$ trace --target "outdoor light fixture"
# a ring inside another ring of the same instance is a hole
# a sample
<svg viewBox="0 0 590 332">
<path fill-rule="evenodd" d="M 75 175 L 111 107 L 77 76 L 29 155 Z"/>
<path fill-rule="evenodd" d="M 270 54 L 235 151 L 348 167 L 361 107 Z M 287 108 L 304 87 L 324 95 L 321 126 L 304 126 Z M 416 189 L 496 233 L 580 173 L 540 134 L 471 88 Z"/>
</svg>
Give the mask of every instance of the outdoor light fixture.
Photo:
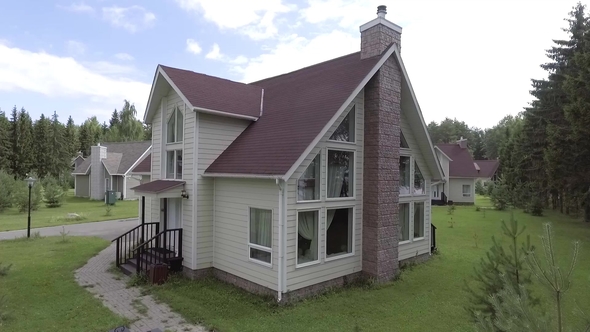
<svg viewBox="0 0 590 332">
<path fill-rule="evenodd" d="M 29 199 L 28 212 L 27 231 L 27 238 L 30 238 L 31 218 L 31 194 L 32 188 L 36 180 L 36 179 L 30 177 L 26 179 L 25 180 L 28 186 L 29 192 Z"/>
<path fill-rule="evenodd" d="M 189 196 L 185 189 L 182 189 L 181 193 L 181 197 L 188 199 L 189 197 Z"/>
</svg>

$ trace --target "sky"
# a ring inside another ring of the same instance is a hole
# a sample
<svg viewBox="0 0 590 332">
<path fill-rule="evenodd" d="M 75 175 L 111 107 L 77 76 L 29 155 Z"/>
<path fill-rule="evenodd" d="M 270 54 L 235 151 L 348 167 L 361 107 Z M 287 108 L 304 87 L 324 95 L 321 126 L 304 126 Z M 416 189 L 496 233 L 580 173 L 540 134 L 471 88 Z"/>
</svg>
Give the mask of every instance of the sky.
<svg viewBox="0 0 590 332">
<path fill-rule="evenodd" d="M 546 61 L 545 52 L 552 44 L 552 39 L 564 38 L 565 19 L 576 1 L 566 0 L 470 0 L 454 1 L 432 0 L 162 0 L 156 1 L 138 0 L 22 0 L 0 2 L 2 21 L 0 29 L 0 109 L 8 113 L 14 106 L 27 108 L 33 119 L 56 112 L 62 122 L 71 115 L 77 124 L 94 115 L 101 121 L 108 121 L 113 110 L 121 108 L 125 99 L 135 104 L 139 118 L 143 116 L 157 64 L 162 64 L 246 83 L 287 72 L 360 50 L 359 26 L 375 18 L 377 5 L 387 5 L 387 19 L 402 27 L 401 54 L 426 122 L 442 120 L 447 117 L 465 121 L 468 125 L 483 128 L 491 127 L 506 115 L 519 113 L 532 99 L 529 93 L 531 78 L 544 78 L 547 74 L 538 66 Z"/>
</svg>

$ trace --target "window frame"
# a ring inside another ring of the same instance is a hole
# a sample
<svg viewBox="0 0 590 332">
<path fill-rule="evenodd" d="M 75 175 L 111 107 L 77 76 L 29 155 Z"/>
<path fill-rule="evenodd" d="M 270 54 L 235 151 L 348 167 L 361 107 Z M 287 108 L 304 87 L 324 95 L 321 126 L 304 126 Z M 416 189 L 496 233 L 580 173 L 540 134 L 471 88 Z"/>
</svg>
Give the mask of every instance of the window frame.
<svg viewBox="0 0 590 332">
<path fill-rule="evenodd" d="M 166 120 L 165 127 L 166 128 L 165 143 L 167 145 L 182 144 L 184 141 L 185 129 L 184 131 L 185 114 L 183 113 L 178 105 L 175 105 L 173 110 Z M 173 131 L 175 140 L 171 142 L 168 142 L 168 125 L 170 121 L 171 121 L 174 120 L 174 129 Z M 182 137 L 179 141 L 177 136 L 178 132 L 178 119 L 177 112 L 180 112 L 182 115 Z"/>
<path fill-rule="evenodd" d="M 469 184 L 462 184 L 462 197 L 472 197 L 472 192 L 471 185 Z M 466 194 L 464 190 L 464 188 L 467 186 L 469 188 L 469 192 Z"/>
<path fill-rule="evenodd" d="M 322 260 L 321 249 L 321 227 L 322 219 L 321 208 L 304 208 L 302 209 L 296 209 L 296 218 L 295 247 L 296 248 L 295 255 L 295 268 L 297 269 L 315 265 L 320 264 Z M 318 236 L 317 251 L 317 260 L 299 264 L 298 259 L 299 252 L 298 251 L 298 246 L 299 240 L 298 242 L 299 214 L 301 212 L 317 212 L 318 219 L 317 220 L 317 232 Z"/>
<path fill-rule="evenodd" d="M 273 265 L 273 257 L 274 225 L 274 212 L 272 208 L 259 207 L 253 206 L 249 206 L 247 211 L 248 215 L 247 240 L 247 245 L 248 249 L 247 251 L 248 261 L 267 267 L 272 269 Z M 255 244 L 250 242 L 251 218 L 251 209 L 255 209 L 262 210 L 271 211 L 271 247 L 265 247 L 261 245 Z M 251 257 L 251 248 L 262 251 L 270 253 L 270 263 L 265 262 Z"/>
<path fill-rule="evenodd" d="M 418 165 L 417 160 L 411 152 L 411 150 L 405 149 L 400 149 L 399 158 L 404 157 L 410 157 L 410 184 L 409 188 L 410 194 L 403 194 L 399 193 L 399 198 L 410 198 L 415 197 L 417 198 L 428 197 L 433 194 L 431 194 L 432 190 L 428 191 L 430 186 L 427 182 L 427 180 L 422 171 L 420 171 L 424 182 L 424 194 L 414 194 L 415 166 Z M 400 186 L 401 188 L 401 170 L 400 173 Z"/>
<path fill-rule="evenodd" d="M 325 195 L 325 201 L 328 202 L 341 201 L 356 200 L 356 167 L 357 154 L 355 149 L 349 149 L 331 146 L 326 148 L 326 156 L 324 165 L 324 169 L 326 178 L 324 185 Z M 329 175 L 328 171 L 329 161 L 329 155 L 330 151 L 348 152 L 353 154 L 352 167 L 352 173 L 350 171 L 350 164 L 349 167 L 349 176 L 350 178 L 350 172 L 353 176 L 352 183 L 349 179 L 349 186 L 352 184 L 352 196 L 346 197 L 328 197 L 328 193 Z"/>
<path fill-rule="evenodd" d="M 413 196 L 413 174 L 414 176 L 413 167 L 413 163 L 412 163 L 414 159 L 410 151 L 400 151 L 399 159 L 398 164 L 402 157 L 408 157 L 410 160 L 410 177 L 409 182 L 410 180 L 409 187 L 409 193 L 407 194 L 401 194 L 401 191 L 399 194 L 400 197 L 409 197 Z M 401 170 L 398 169 L 400 176 L 399 183 L 400 181 L 399 187 L 401 187 Z M 398 187 L 398 191 L 399 193 L 399 189 Z"/>
<path fill-rule="evenodd" d="M 357 119 L 356 106 L 354 103 L 351 108 L 347 111 L 345 116 L 338 124 L 334 130 L 328 138 L 327 142 L 342 144 L 352 145 L 356 145 L 357 143 Z M 355 113 L 353 118 L 354 130 L 354 140 L 352 141 L 340 141 L 331 139 L 331 138 L 334 133 L 342 123 L 345 117 L 346 117 L 350 115 L 350 113 L 354 111 L 354 113 Z"/>
<path fill-rule="evenodd" d="M 411 242 L 421 241 L 425 239 L 426 237 L 426 213 L 425 215 L 427 202 L 426 200 L 424 201 L 413 201 L 412 204 L 412 227 L 411 238 Z M 422 203 L 423 205 L 423 218 L 422 222 L 423 226 L 423 235 L 420 237 L 414 237 L 415 223 L 415 204 L 418 203 Z"/>
<path fill-rule="evenodd" d="M 339 255 L 328 257 L 326 247 L 327 249 L 327 239 L 328 227 L 326 227 L 323 235 L 324 243 L 324 247 L 323 256 L 324 262 L 328 262 L 336 260 L 341 259 L 352 257 L 355 255 L 355 227 L 356 205 L 343 205 L 341 206 L 336 206 L 324 207 L 324 225 L 328 224 L 327 223 L 327 216 L 328 210 L 348 209 L 352 210 L 350 223 L 351 221 L 351 252 Z"/>
<path fill-rule="evenodd" d="M 316 175 L 318 183 L 319 188 L 318 193 L 318 199 L 312 200 L 299 200 L 299 182 L 301 178 L 305 173 L 311 164 L 305 169 L 297 179 L 297 183 L 296 200 L 297 203 L 312 203 L 321 202 L 322 200 L 322 179 L 321 181 L 322 175 L 321 173 L 322 169 L 322 156 L 321 149 L 312 160 L 312 161 L 318 158 L 318 164 L 317 168 L 318 174 Z"/>
<path fill-rule="evenodd" d="M 398 236 L 398 239 L 399 245 L 411 243 L 412 241 L 413 230 L 412 221 L 413 202 L 411 201 L 407 201 L 409 202 L 400 202 L 398 203 L 399 207 L 398 213 L 398 217 L 400 225 L 399 230 L 401 235 L 401 220 L 399 211 L 401 210 L 401 205 L 408 205 L 408 239 L 406 240 L 400 240 Z"/>
<path fill-rule="evenodd" d="M 178 177 L 177 171 L 177 167 L 178 165 L 176 164 L 177 160 L 178 152 L 179 150 L 181 153 L 182 157 L 184 157 L 184 153 L 182 148 L 177 148 L 179 149 L 167 149 L 166 152 L 165 175 L 165 179 L 174 180 L 181 180 L 183 179 L 184 167 L 184 163 L 182 166 L 182 170 L 180 173 L 180 177 Z M 173 152 L 173 161 L 174 159 L 173 168 L 173 177 L 168 177 L 169 172 L 168 171 L 168 154 L 169 152 Z"/>
</svg>

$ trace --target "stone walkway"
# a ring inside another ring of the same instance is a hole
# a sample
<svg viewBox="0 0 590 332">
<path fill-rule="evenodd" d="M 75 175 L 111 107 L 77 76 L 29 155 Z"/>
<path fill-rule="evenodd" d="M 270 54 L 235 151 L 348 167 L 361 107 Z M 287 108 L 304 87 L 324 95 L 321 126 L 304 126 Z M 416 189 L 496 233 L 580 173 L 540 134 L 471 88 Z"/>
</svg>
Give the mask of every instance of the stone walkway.
<svg viewBox="0 0 590 332">
<path fill-rule="evenodd" d="M 130 278 L 126 276 L 120 277 L 108 272 L 115 257 L 115 245 L 113 244 L 88 261 L 86 265 L 76 271 L 76 279 L 80 285 L 84 287 L 96 297 L 102 300 L 103 304 L 115 313 L 130 319 L 133 323 L 128 327 L 134 332 L 146 332 L 158 328 L 163 331 L 192 332 L 206 332 L 205 328 L 185 323 L 181 316 L 175 313 L 165 304 L 157 303 L 151 295 L 142 295 L 140 289 L 136 287 L 127 288 L 126 281 Z"/>
</svg>

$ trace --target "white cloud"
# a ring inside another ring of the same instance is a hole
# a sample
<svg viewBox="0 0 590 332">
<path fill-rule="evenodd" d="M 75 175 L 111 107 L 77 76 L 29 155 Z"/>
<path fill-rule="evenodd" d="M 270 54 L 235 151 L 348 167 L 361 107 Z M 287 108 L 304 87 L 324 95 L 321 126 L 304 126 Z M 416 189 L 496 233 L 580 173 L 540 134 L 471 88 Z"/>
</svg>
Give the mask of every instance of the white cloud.
<svg viewBox="0 0 590 332">
<path fill-rule="evenodd" d="M 58 7 L 59 7 L 66 10 L 74 12 L 92 13 L 94 12 L 94 8 L 89 5 L 88 5 L 83 2 L 78 2 L 80 3 L 73 3 L 69 5 L 65 6 L 58 5 Z"/>
<path fill-rule="evenodd" d="M 80 55 L 84 54 L 86 50 L 86 46 L 81 42 L 73 40 L 68 40 L 66 43 L 66 48 L 69 54 L 74 55 Z"/>
<path fill-rule="evenodd" d="M 102 62 L 83 64 L 69 57 L 61 57 L 43 52 L 37 53 L 14 47 L 9 47 L 0 43 L 0 91 L 25 91 L 65 100 L 83 99 L 85 107 L 82 111 L 95 112 L 102 110 L 110 112 L 115 108 L 119 107 L 124 99 L 134 101 L 139 111 L 145 108 L 151 85 L 129 78 L 129 74 L 133 72 L 133 69 Z"/>
<path fill-rule="evenodd" d="M 125 61 L 130 61 L 134 60 L 134 57 L 132 55 L 125 53 L 118 53 L 114 55 L 117 59 Z"/>
<path fill-rule="evenodd" d="M 103 15 L 104 19 L 110 22 L 114 26 L 123 28 L 132 33 L 134 33 L 138 31 L 152 26 L 156 18 L 155 14 L 146 10 L 146 9 L 140 6 L 135 5 L 128 7 L 123 7 L 115 6 L 102 8 Z"/>
<path fill-rule="evenodd" d="M 223 56 L 220 52 L 220 48 L 218 44 L 216 42 L 215 45 L 214 43 L 210 52 L 206 54 L 206 58 L 208 59 L 217 60 L 221 59 Z"/>
<path fill-rule="evenodd" d="M 191 53 L 196 54 L 200 54 L 202 50 L 202 49 L 198 43 L 198 42 L 192 39 L 187 39 L 186 42 L 186 50 Z"/>
<path fill-rule="evenodd" d="M 278 30 L 275 24 L 276 17 L 280 14 L 292 11 L 295 7 L 284 4 L 282 0 L 248 0 L 250 1 L 236 0 L 221 1 L 215 0 L 176 0 L 180 7 L 187 11 L 202 13 L 205 19 L 214 23 L 222 29 L 234 30 L 255 40 L 259 40 L 274 37 L 278 34 Z"/>
</svg>

